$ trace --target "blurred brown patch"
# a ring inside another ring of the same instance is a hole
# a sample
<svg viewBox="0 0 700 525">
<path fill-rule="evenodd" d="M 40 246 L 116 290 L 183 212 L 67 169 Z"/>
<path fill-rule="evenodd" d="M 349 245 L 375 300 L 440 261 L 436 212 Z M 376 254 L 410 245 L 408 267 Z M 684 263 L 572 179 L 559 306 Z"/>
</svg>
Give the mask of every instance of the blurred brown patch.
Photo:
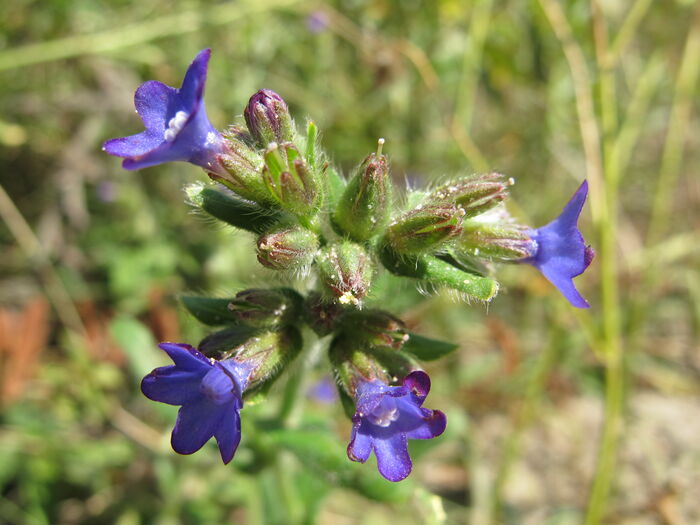
<svg viewBox="0 0 700 525">
<path fill-rule="evenodd" d="M 508 325 L 498 318 L 487 318 L 486 323 L 488 329 L 491 336 L 502 352 L 504 370 L 509 377 L 516 371 L 521 361 L 521 356 L 518 339 L 515 333 Z"/>
<path fill-rule="evenodd" d="M 113 316 L 111 312 L 100 309 L 93 301 L 84 301 L 77 305 L 85 330 L 85 341 L 87 350 L 91 357 L 97 360 L 110 362 L 116 365 L 122 365 L 125 361 L 125 355 L 116 343 L 112 339 L 109 332 L 109 324 Z"/>
<path fill-rule="evenodd" d="M 41 296 L 28 302 L 22 310 L 18 311 L 7 308 L 0 307 L 0 405 L 4 407 L 19 397 L 28 381 L 37 369 L 39 357 L 47 342 L 49 333 L 48 302 Z"/>
<path fill-rule="evenodd" d="M 176 308 L 166 304 L 166 295 L 163 290 L 154 288 L 149 292 L 149 310 L 147 322 L 155 337 L 159 341 L 180 341 L 180 336 L 179 322 Z"/>
</svg>

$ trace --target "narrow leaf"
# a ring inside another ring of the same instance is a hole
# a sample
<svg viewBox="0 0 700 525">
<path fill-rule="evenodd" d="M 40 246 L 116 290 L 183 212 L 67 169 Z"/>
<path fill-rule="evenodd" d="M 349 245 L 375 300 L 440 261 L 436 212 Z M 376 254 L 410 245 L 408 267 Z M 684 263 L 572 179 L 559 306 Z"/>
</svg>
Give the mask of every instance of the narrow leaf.
<svg viewBox="0 0 700 525">
<path fill-rule="evenodd" d="M 402 350 L 410 353 L 420 360 L 429 361 L 438 359 L 452 352 L 458 348 L 457 344 L 447 342 L 430 338 L 409 332 L 409 338 L 404 344 Z"/>
</svg>

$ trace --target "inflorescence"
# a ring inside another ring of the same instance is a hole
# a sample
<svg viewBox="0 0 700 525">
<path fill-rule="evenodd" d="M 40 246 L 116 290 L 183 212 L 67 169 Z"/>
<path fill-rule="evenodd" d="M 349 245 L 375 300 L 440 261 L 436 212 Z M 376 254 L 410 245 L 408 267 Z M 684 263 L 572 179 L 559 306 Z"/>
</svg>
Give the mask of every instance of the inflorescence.
<svg viewBox="0 0 700 525">
<path fill-rule="evenodd" d="M 341 399 L 354 423 L 347 452 L 350 459 L 364 463 L 374 450 L 380 474 L 392 482 L 404 479 L 412 469 L 407 439 L 429 439 L 441 435 L 447 426 L 443 412 L 421 407 L 430 389 L 430 377 L 417 364 L 431 340 L 408 332 L 402 320 L 385 311 L 362 307 L 378 272 L 384 271 L 432 286 L 449 288 L 472 300 L 490 301 L 498 292 L 498 284 L 491 276 L 494 262 L 528 263 L 536 267 L 576 308 L 589 306 L 571 281 L 588 267 L 594 255 L 576 225 L 589 189 L 585 180 L 557 218 L 544 227 L 533 229 L 518 223 L 503 206 L 512 181 L 497 173 L 459 177 L 430 190 L 414 191 L 399 201 L 391 178 L 388 157 L 382 153 L 383 138 L 347 180 L 331 164 L 319 145 L 317 125 L 308 120 L 304 134 L 299 132 L 282 97 L 270 90 L 255 92 L 244 111 L 245 126 L 233 125 L 223 132 L 216 131 L 206 115 L 203 99 L 210 49 L 205 49 L 192 61 L 179 90 L 153 80 L 142 84 L 135 93 L 135 105 L 146 129 L 137 135 L 106 141 L 105 152 L 124 158 L 123 168 L 133 170 L 173 161 L 185 161 L 202 167 L 213 183 L 188 186 L 189 201 L 212 217 L 256 235 L 257 261 L 286 277 L 315 273 L 314 288 L 302 292 L 290 288 L 248 289 L 229 299 L 198 297 L 182 298 L 189 311 L 204 323 L 225 327 L 202 340 L 197 348 L 177 343 L 160 344 L 175 364 L 155 369 L 142 380 L 142 391 L 151 400 L 181 406 L 172 435 L 172 448 L 181 455 L 195 452 L 214 436 L 225 464 L 232 460 L 241 438 L 240 412 L 245 398 L 268 389 L 302 349 L 301 324 L 306 324 L 320 337 L 329 336 L 328 353 Z M 441 352 L 457 347 L 442 342 Z"/>
</svg>

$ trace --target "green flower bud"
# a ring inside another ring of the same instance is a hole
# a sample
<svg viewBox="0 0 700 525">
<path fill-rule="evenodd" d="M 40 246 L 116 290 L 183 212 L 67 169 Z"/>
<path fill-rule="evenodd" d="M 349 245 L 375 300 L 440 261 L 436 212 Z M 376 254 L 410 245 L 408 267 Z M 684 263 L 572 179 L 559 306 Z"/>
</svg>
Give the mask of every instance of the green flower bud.
<svg viewBox="0 0 700 525">
<path fill-rule="evenodd" d="M 409 338 L 405 325 L 402 320 L 382 310 L 375 309 L 371 310 L 352 311 L 343 316 L 340 321 L 342 332 L 355 337 L 357 341 L 373 348 L 390 348 L 398 351 Z"/>
<path fill-rule="evenodd" d="M 507 187 L 512 184 L 512 179 L 505 181 L 503 175 L 496 173 L 489 173 L 462 178 L 441 186 L 431 192 L 427 198 L 427 202 L 451 202 L 465 211 L 465 218 L 474 217 L 494 207 L 507 198 Z"/>
<path fill-rule="evenodd" d="M 294 125 L 285 101 L 274 91 L 263 89 L 253 95 L 244 111 L 244 117 L 248 128 L 260 147 L 265 148 L 272 142 L 293 142 L 295 137 Z"/>
<path fill-rule="evenodd" d="M 263 158 L 250 144 L 251 138 L 247 133 L 239 128 L 233 127 L 223 134 L 227 147 L 226 153 L 220 156 L 220 161 L 225 169 L 226 174 L 208 174 L 212 179 L 223 184 L 242 197 L 261 204 L 269 204 L 274 202 L 269 195 L 263 181 L 262 170 L 264 165 Z"/>
<path fill-rule="evenodd" d="M 287 210 L 301 217 L 309 217 L 315 215 L 320 207 L 321 195 L 321 187 L 319 178 L 303 158 L 297 148 L 291 143 L 278 144 L 272 142 L 268 147 L 264 155 L 265 161 L 262 177 L 269 195 L 281 206 Z"/>
<path fill-rule="evenodd" d="M 322 337 L 329 334 L 335 330 L 337 320 L 343 314 L 344 308 L 334 301 L 329 302 L 320 294 L 316 292 L 311 292 L 306 299 L 304 306 L 304 320 L 312 329 L 318 335 Z"/>
<path fill-rule="evenodd" d="M 312 232 L 302 227 L 291 227 L 273 231 L 260 237 L 257 243 L 257 258 L 262 265 L 275 270 L 302 270 L 310 265 L 319 246 L 318 237 Z"/>
<path fill-rule="evenodd" d="M 268 230 L 279 221 L 281 212 L 266 209 L 255 203 L 241 198 L 224 188 L 208 187 L 201 183 L 194 183 L 186 186 L 185 191 L 190 203 L 197 208 L 205 212 L 209 215 L 230 225 L 258 234 Z"/>
<path fill-rule="evenodd" d="M 335 226 L 343 233 L 349 235 L 352 239 L 360 242 L 365 241 L 383 231 L 390 217 L 392 202 L 392 191 L 393 187 L 389 172 L 388 161 L 385 155 L 372 153 L 363 162 L 358 169 L 357 173 L 350 179 L 338 204 L 333 218 Z"/>
<path fill-rule="evenodd" d="M 537 243 L 530 236 L 527 229 L 518 225 L 486 224 L 475 221 L 465 221 L 463 231 L 457 242 L 457 249 L 462 252 L 482 258 L 500 260 L 517 260 L 532 257 L 537 251 Z"/>
<path fill-rule="evenodd" d="M 410 255 L 436 251 L 446 242 L 458 235 L 461 231 L 463 217 L 465 213 L 463 209 L 448 203 L 428 205 L 420 206 L 406 213 L 391 224 L 384 237 L 384 243 L 390 246 L 397 253 Z"/>
<path fill-rule="evenodd" d="M 316 259 L 319 275 L 326 292 L 340 303 L 346 305 L 359 305 L 361 300 L 368 294 L 373 274 L 373 264 L 369 255 L 362 246 L 348 241 L 344 241 L 323 248 Z"/>
<path fill-rule="evenodd" d="M 259 328 L 274 328 L 293 324 L 300 315 L 303 298 L 294 290 L 287 288 L 278 288 L 276 289 L 249 289 L 238 293 L 234 299 L 229 302 L 228 309 L 236 320 L 247 325 Z"/>
</svg>

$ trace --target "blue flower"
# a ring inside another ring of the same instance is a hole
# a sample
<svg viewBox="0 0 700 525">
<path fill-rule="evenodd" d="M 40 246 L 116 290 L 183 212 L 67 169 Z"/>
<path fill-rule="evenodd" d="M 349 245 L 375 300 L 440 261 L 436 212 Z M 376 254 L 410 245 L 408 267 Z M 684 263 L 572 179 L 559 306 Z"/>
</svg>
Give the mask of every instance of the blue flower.
<svg viewBox="0 0 700 525">
<path fill-rule="evenodd" d="M 588 183 L 584 181 L 564 208 L 561 214 L 546 226 L 528 232 L 529 237 L 537 243 L 537 249 L 533 256 L 519 261 L 531 264 L 540 270 L 543 275 L 560 291 L 573 306 L 581 308 L 588 308 L 589 304 L 581 295 L 573 284 L 573 278 L 583 273 L 590 264 L 595 254 L 592 248 L 586 245 L 583 237 L 577 226 L 577 222 L 588 193 Z"/>
<path fill-rule="evenodd" d="M 171 437 L 172 448 L 179 454 L 192 454 L 201 448 L 211 437 L 215 437 L 224 463 L 230 463 L 241 439 L 241 428 L 239 412 L 243 405 L 242 396 L 250 376 L 251 366 L 231 359 L 220 361 L 211 360 L 189 345 L 163 342 L 160 346 L 176 364 L 155 369 L 142 380 L 141 389 L 145 396 L 152 400 L 174 405 L 181 405 Z"/>
<path fill-rule="evenodd" d="M 198 54 L 188 69 L 180 89 L 173 88 L 157 81 L 149 81 L 143 84 L 137 89 L 134 99 L 136 110 L 145 125 L 145 131 L 131 136 L 109 140 L 103 144 L 103 150 L 112 155 L 124 158 L 123 167 L 128 170 L 134 170 L 173 161 L 186 161 L 199 166 L 210 172 L 224 174 L 224 170 L 217 157 L 227 151 L 222 136 L 214 129 L 207 116 L 202 98 L 206 80 L 208 62 L 211 54 L 210 49 L 205 49 Z"/>
<path fill-rule="evenodd" d="M 414 371 L 404 379 L 401 386 L 391 387 L 378 380 L 360 382 L 356 391 L 356 412 L 352 419 L 353 425 L 351 439 L 347 449 L 348 456 L 351 460 L 365 463 L 373 449 L 377 458 L 378 469 L 381 475 L 391 481 L 399 481 L 407 477 L 412 469 L 412 463 L 408 451 L 407 439 L 430 439 L 443 433 L 446 427 L 446 418 L 443 412 L 420 407 L 430 390 L 430 380 L 427 374 L 421 371 Z"/>
</svg>

